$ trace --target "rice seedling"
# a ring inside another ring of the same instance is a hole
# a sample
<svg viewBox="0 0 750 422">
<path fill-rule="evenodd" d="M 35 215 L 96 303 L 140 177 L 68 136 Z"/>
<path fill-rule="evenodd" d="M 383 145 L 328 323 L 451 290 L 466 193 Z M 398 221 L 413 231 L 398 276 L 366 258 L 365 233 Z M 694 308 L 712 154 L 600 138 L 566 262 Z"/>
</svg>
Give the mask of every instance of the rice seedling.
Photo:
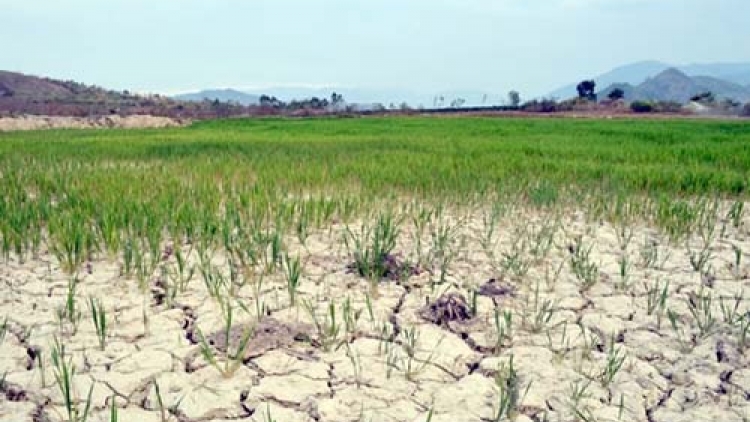
<svg viewBox="0 0 750 422">
<path fill-rule="evenodd" d="M 188 259 L 192 251 L 192 245 L 186 254 L 179 247 L 175 247 L 174 250 L 175 265 L 174 270 L 169 272 L 174 284 L 179 292 L 184 292 L 195 273 L 195 266 L 188 263 Z"/>
<path fill-rule="evenodd" d="M 135 266 L 135 259 L 137 244 L 132 238 L 127 238 L 124 243 L 123 250 L 123 264 L 121 273 L 126 277 L 132 277 Z"/>
<path fill-rule="evenodd" d="M 719 299 L 719 304 L 723 319 L 724 322 L 731 327 L 736 325 L 742 318 L 743 316 L 739 309 L 740 305 L 744 302 L 744 291 L 739 291 L 734 295 L 733 300 L 733 304 L 727 304 L 724 296 Z"/>
<path fill-rule="evenodd" d="M 222 303 L 222 298 L 225 293 L 229 293 L 229 280 L 222 274 L 221 269 L 217 267 L 208 260 L 202 264 L 199 269 L 206 289 L 210 296 L 218 302 Z"/>
<path fill-rule="evenodd" d="M 695 345 L 695 341 L 685 329 L 680 325 L 681 323 L 677 314 L 673 310 L 669 309 L 667 311 L 667 315 L 674 333 L 678 342 L 680 349 L 681 353 L 689 353 L 693 349 Z"/>
<path fill-rule="evenodd" d="M 8 323 L 8 317 L 6 316 L 3 321 L 0 325 L 0 346 L 4 342 L 6 334 L 7 334 L 9 326 Z"/>
<path fill-rule="evenodd" d="M 495 376 L 495 383 L 498 389 L 498 406 L 493 419 L 498 422 L 505 418 L 509 420 L 514 420 L 519 412 L 519 407 L 531 387 L 531 383 L 528 383 L 524 391 L 521 391 L 521 384 L 520 377 L 514 366 L 514 356 L 511 354 L 507 366 L 503 363 Z"/>
<path fill-rule="evenodd" d="M 733 202 L 727 214 L 726 218 L 730 220 L 733 227 L 737 229 L 742 225 L 742 221 L 744 216 L 744 201 L 738 200 Z"/>
<path fill-rule="evenodd" d="M 627 356 L 627 355 L 621 348 L 616 346 L 614 335 L 612 336 L 607 354 L 604 368 L 600 376 L 601 386 L 607 389 L 622 368 Z"/>
<path fill-rule="evenodd" d="M 178 247 L 173 253 L 175 260 L 173 264 L 165 263 L 161 264 L 161 275 L 160 280 L 164 283 L 165 295 L 165 300 L 168 307 L 173 305 L 178 295 L 185 292 L 194 276 L 196 268 L 195 265 L 188 264 L 186 256 Z"/>
<path fill-rule="evenodd" d="M 113 394 L 110 398 L 110 409 L 109 418 L 110 422 L 118 422 L 119 418 L 118 414 L 118 410 L 116 402 L 116 396 Z"/>
<path fill-rule="evenodd" d="M 738 246 L 732 243 L 732 248 L 734 256 L 734 260 L 732 264 L 732 270 L 735 280 L 740 280 L 744 275 L 742 271 L 742 258 L 743 254 L 742 249 Z"/>
<path fill-rule="evenodd" d="M 344 242 L 348 250 L 352 253 L 354 260 L 353 266 L 357 274 L 370 280 L 373 288 L 373 293 L 377 293 L 377 284 L 381 278 L 386 277 L 391 269 L 388 262 L 389 257 L 395 248 L 397 239 L 400 233 L 400 221 L 394 218 L 393 213 L 385 213 L 379 215 L 374 228 L 363 223 L 358 233 L 354 233 L 348 226 L 345 230 Z"/>
<path fill-rule="evenodd" d="M 446 283 L 450 267 L 457 254 L 457 240 L 459 232 L 463 222 L 459 221 L 453 224 L 446 221 L 440 221 L 433 229 L 430 234 L 431 240 L 430 261 L 438 267 L 439 276 L 437 280 L 431 280 L 431 286 L 434 290 L 435 285 L 440 285 Z"/>
<path fill-rule="evenodd" d="M 272 415 L 272 413 L 270 409 L 270 404 L 268 403 L 266 403 L 266 413 L 265 411 L 263 422 L 277 422 L 277 421 Z"/>
<path fill-rule="evenodd" d="M 529 251 L 535 263 L 542 262 L 549 254 L 552 249 L 555 245 L 555 236 L 559 228 L 559 221 L 545 221 L 538 229 L 532 230 L 529 236 Z"/>
<path fill-rule="evenodd" d="M 668 249 L 664 246 L 660 246 L 658 242 L 653 239 L 645 238 L 643 245 L 640 251 L 641 264 L 642 268 L 657 269 L 662 269 L 664 265 L 669 258 L 669 254 Z"/>
<path fill-rule="evenodd" d="M 586 247 L 584 245 L 581 237 L 577 237 L 575 245 L 571 246 L 571 255 L 570 259 L 571 269 L 573 273 L 581 283 L 581 291 L 586 292 L 598 282 L 599 278 L 599 270 L 597 265 L 592 261 L 590 256 L 593 246 L 593 245 Z"/>
<path fill-rule="evenodd" d="M 225 378 L 231 378 L 242 365 L 244 361 L 249 344 L 254 334 L 254 327 L 249 327 L 244 330 L 236 345 L 232 344 L 232 338 L 234 323 L 234 306 L 227 300 L 223 300 L 221 303 L 222 312 L 224 320 L 224 329 L 223 333 L 225 340 L 224 348 L 225 352 L 225 356 L 222 364 L 213 348 L 199 329 L 196 330 L 198 337 L 201 354 L 205 361 L 218 370 L 219 373 Z"/>
<path fill-rule="evenodd" d="M 254 287 L 255 308 L 257 320 L 259 322 L 265 316 L 266 312 L 266 306 L 263 300 L 262 291 L 264 278 L 262 273 L 253 285 Z"/>
<path fill-rule="evenodd" d="M 76 374 L 76 369 L 71 358 L 67 356 L 65 346 L 55 338 L 55 342 L 52 348 L 51 356 L 56 384 L 61 394 L 66 414 L 60 417 L 67 422 L 86 422 L 91 408 L 94 385 L 92 382 L 84 402 L 82 402 L 76 391 L 74 382 Z"/>
<path fill-rule="evenodd" d="M 567 329 L 568 325 L 567 321 L 564 321 L 561 325 L 562 331 L 558 342 L 553 341 L 551 333 L 552 329 L 547 329 L 546 332 L 547 342 L 549 350 L 553 352 L 557 357 L 560 361 L 565 358 L 572 349 L 570 345 L 570 338 L 568 335 Z"/>
<path fill-rule="evenodd" d="M 548 325 L 557 311 L 557 307 L 553 301 L 548 299 L 541 300 L 540 294 L 539 283 L 537 284 L 530 301 L 528 295 L 526 300 L 522 315 L 522 325 L 527 329 L 533 333 L 539 333 Z"/>
<path fill-rule="evenodd" d="M 750 334 L 750 317 L 747 313 L 738 321 L 738 348 L 741 354 L 745 355 L 744 354 L 750 344 L 750 336 L 747 334 Z"/>
<path fill-rule="evenodd" d="M 628 248 L 632 241 L 635 236 L 635 230 L 632 226 L 628 224 L 630 221 L 621 221 L 617 226 L 615 232 L 617 240 L 617 243 L 621 253 L 627 252 Z"/>
<path fill-rule="evenodd" d="M 350 362 L 353 370 L 355 383 L 357 388 L 361 388 L 363 381 L 362 376 L 363 368 L 360 356 L 358 352 L 352 348 L 348 341 L 343 343 L 346 349 L 346 355 Z"/>
<path fill-rule="evenodd" d="M 158 382 L 154 378 L 153 385 L 155 394 L 161 422 L 168 422 L 173 414 L 179 421 L 178 413 L 179 415 L 179 409 L 183 400 L 185 396 L 181 396 L 174 404 L 167 406 L 164 401 L 162 393 Z"/>
<path fill-rule="evenodd" d="M 545 279 L 545 284 L 549 293 L 554 292 L 556 286 L 566 262 L 567 261 L 562 260 L 554 271 L 551 271 L 552 266 L 548 265 L 545 265 Z"/>
<path fill-rule="evenodd" d="M 698 250 L 694 250 L 689 246 L 687 246 L 688 253 L 690 264 L 694 271 L 703 273 L 713 256 L 713 254 L 708 244 L 706 244 Z"/>
<path fill-rule="evenodd" d="M 502 206 L 499 202 L 494 202 L 490 211 L 482 214 L 482 223 L 483 231 L 480 238 L 480 244 L 488 258 L 492 261 L 496 260 L 494 252 L 498 244 L 497 236 L 497 227 L 498 221 L 504 210 Z"/>
<path fill-rule="evenodd" d="M 700 290 L 686 299 L 687 308 L 688 308 L 699 331 L 700 337 L 706 337 L 713 333 L 716 326 L 716 320 L 713 314 L 713 295 L 710 291 L 706 293 L 701 285 Z"/>
<path fill-rule="evenodd" d="M 277 227 L 273 232 L 269 231 L 255 240 L 259 246 L 261 260 L 266 273 L 270 274 L 283 265 L 283 236 L 281 231 L 281 227 Z"/>
<path fill-rule="evenodd" d="M 495 353 L 499 352 L 501 348 L 507 344 L 512 343 L 513 335 L 512 319 L 513 315 L 512 310 L 504 310 L 501 317 L 500 309 L 496 308 L 494 310 L 494 324 L 496 333 L 495 348 Z"/>
<path fill-rule="evenodd" d="M 101 241 L 102 245 L 109 255 L 112 257 L 116 256 L 119 252 L 122 246 L 122 234 L 120 228 L 123 224 L 121 214 L 109 209 L 104 209 L 95 217 L 95 222 L 98 233 L 97 234 Z"/>
<path fill-rule="evenodd" d="M 714 241 L 717 234 L 716 231 L 718 221 L 717 214 L 719 205 L 717 200 L 711 203 L 701 200 L 696 206 L 696 215 L 693 228 L 697 231 L 700 242 L 698 248 L 694 249 L 689 242 L 685 242 L 691 266 L 697 272 L 705 272 L 706 268 L 713 256 L 713 252 L 711 246 Z"/>
<path fill-rule="evenodd" d="M 559 193 L 555 185 L 546 180 L 543 180 L 530 187 L 528 195 L 528 199 L 531 204 L 532 205 L 538 208 L 545 208 L 550 207 L 557 202 Z"/>
<path fill-rule="evenodd" d="M 54 254 L 63 270 L 69 274 L 72 275 L 78 272 L 81 266 L 91 255 L 96 247 L 96 241 L 92 231 L 87 226 L 86 217 L 80 213 L 72 213 L 68 215 L 62 214 L 57 218 L 51 221 L 49 228 L 50 233 L 49 246 L 50 251 Z"/>
<path fill-rule="evenodd" d="M 322 318 L 319 314 L 317 304 L 309 300 L 305 300 L 303 303 L 305 309 L 312 319 L 317 335 L 317 340 L 323 350 L 327 352 L 331 350 L 334 346 L 338 346 L 342 342 L 339 338 L 341 327 L 337 320 L 335 303 L 330 302 Z"/>
<path fill-rule="evenodd" d="M 434 408 L 431 407 L 429 411 L 428 412 L 427 417 L 425 422 L 431 422 L 433 417 Z"/>
<path fill-rule="evenodd" d="M 587 380 L 583 382 L 578 380 L 573 382 L 569 385 L 570 393 L 568 400 L 568 406 L 575 421 L 589 422 L 594 420 L 593 416 L 588 408 L 583 406 L 583 401 L 591 397 L 591 393 L 588 391 L 592 381 Z"/>
<path fill-rule="evenodd" d="M 378 346 L 378 354 L 382 356 L 382 355 L 387 354 L 393 349 L 393 338 L 394 340 L 393 326 L 388 322 L 382 322 L 376 330 L 378 334 L 377 337 L 379 339 Z"/>
<path fill-rule="evenodd" d="M 58 322 L 61 331 L 72 336 L 76 334 L 78 330 L 79 324 L 82 318 L 82 314 L 77 305 L 76 290 L 79 281 L 75 278 L 70 278 L 68 281 L 65 300 L 64 304 L 56 309 L 56 315 Z"/>
<path fill-rule="evenodd" d="M 357 330 L 358 321 L 361 317 L 363 310 L 361 309 L 355 310 L 352 306 L 351 301 L 348 296 L 344 301 L 342 305 L 341 310 L 342 319 L 344 323 L 344 330 L 346 334 L 353 335 Z"/>
<path fill-rule="evenodd" d="M 418 267 L 421 267 L 427 263 L 424 255 L 423 246 L 423 239 L 426 229 L 431 222 L 434 216 L 434 211 L 420 205 L 416 205 L 417 209 L 411 213 L 411 220 L 413 228 L 413 232 L 412 236 L 414 245 L 415 254 L 415 262 Z"/>
<path fill-rule="evenodd" d="M 669 281 L 666 282 L 662 288 L 658 279 L 653 287 L 649 287 L 644 282 L 644 286 L 646 290 L 647 308 L 647 316 L 655 315 L 657 320 L 657 329 L 661 329 L 661 322 L 666 308 L 667 300 L 669 296 Z"/>
<path fill-rule="evenodd" d="M 528 272 L 531 267 L 532 262 L 529 258 L 534 255 L 530 255 L 525 240 L 521 238 L 524 235 L 520 235 L 515 238 L 510 247 L 510 250 L 502 253 L 502 259 L 500 263 L 500 267 L 504 273 L 508 274 L 518 279 L 524 277 Z"/>
<path fill-rule="evenodd" d="M 583 343 L 581 347 L 580 354 L 580 358 L 579 366 L 583 364 L 583 360 L 591 360 L 593 350 L 599 348 L 601 340 L 593 331 L 585 326 L 579 321 L 577 323 L 580 332 L 578 338 L 581 339 Z"/>
<path fill-rule="evenodd" d="M 36 357 L 36 365 L 39 371 L 40 375 L 40 383 L 42 389 L 47 388 L 47 380 L 46 361 L 43 356 L 43 353 L 38 353 Z"/>
<path fill-rule="evenodd" d="M 365 302 L 366 308 L 370 322 L 373 323 L 375 322 L 375 317 L 373 307 L 372 299 L 370 295 L 369 294 L 365 294 Z"/>
<path fill-rule="evenodd" d="M 385 362 L 386 366 L 386 379 L 391 379 L 394 369 L 398 368 L 399 362 L 401 358 L 395 348 L 388 345 L 385 350 L 386 358 Z M 390 344 L 390 342 L 386 342 L 386 344 Z"/>
<path fill-rule="evenodd" d="M 656 210 L 655 221 L 657 225 L 663 228 L 672 242 L 678 242 L 691 234 L 694 228 L 698 216 L 698 212 L 696 208 L 686 201 L 680 200 L 674 200 L 662 195 L 656 206 Z"/>
<path fill-rule="evenodd" d="M 400 363 L 400 369 L 408 381 L 412 381 L 431 364 L 437 351 L 445 338 L 444 336 L 440 338 L 433 349 L 428 356 L 423 359 L 418 359 L 417 357 L 419 338 L 419 332 L 416 327 L 404 327 L 400 332 L 401 347 L 405 354 L 402 358 L 397 361 Z"/>
<path fill-rule="evenodd" d="M 144 292 L 148 291 L 149 282 L 157 267 L 158 263 L 153 256 L 149 256 L 147 251 L 143 248 L 143 244 L 138 246 L 138 241 L 132 243 L 133 265 L 137 282 L 140 290 Z"/>
<path fill-rule="evenodd" d="M 627 255 L 624 253 L 618 258 L 619 270 L 619 282 L 614 286 L 619 290 L 623 291 L 628 289 L 631 285 L 630 280 L 630 271 L 631 265 Z"/>
<path fill-rule="evenodd" d="M 100 350 L 105 350 L 108 333 L 108 327 L 106 311 L 103 305 L 99 299 L 89 298 L 89 306 L 92 318 L 92 320 L 98 340 Z"/>
<path fill-rule="evenodd" d="M 284 266 L 290 303 L 292 307 L 296 306 L 297 291 L 299 286 L 301 273 L 301 266 L 299 257 L 293 258 L 285 254 L 284 261 Z"/>
</svg>

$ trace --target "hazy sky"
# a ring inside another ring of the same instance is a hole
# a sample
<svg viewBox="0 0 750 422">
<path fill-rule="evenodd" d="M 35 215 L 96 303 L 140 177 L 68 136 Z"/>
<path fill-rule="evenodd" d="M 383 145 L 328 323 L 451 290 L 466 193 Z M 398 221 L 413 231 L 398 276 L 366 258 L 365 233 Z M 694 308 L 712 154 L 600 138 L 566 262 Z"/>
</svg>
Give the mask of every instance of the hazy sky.
<svg viewBox="0 0 750 422">
<path fill-rule="evenodd" d="M 504 93 L 513 87 L 527 96 L 543 94 L 559 86 L 631 61 L 653 59 L 676 63 L 723 61 L 750 61 L 750 0 L 204 0 L 0 0 L 0 69 L 76 80 L 118 89 L 170 93 L 210 87 L 258 87 L 297 85 L 408 89 L 421 92 L 470 89 Z"/>
</svg>

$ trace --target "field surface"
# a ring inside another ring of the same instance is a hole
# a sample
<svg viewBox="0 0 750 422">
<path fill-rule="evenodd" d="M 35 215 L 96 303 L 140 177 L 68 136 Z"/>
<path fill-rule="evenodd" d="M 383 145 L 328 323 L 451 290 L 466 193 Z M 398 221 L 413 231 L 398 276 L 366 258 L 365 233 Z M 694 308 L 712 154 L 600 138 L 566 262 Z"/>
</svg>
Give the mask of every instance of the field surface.
<svg viewBox="0 0 750 422">
<path fill-rule="evenodd" d="M 393 117 L 307 120 L 277 119 L 212 121 L 181 128 L 122 130 L 61 130 L 0 134 L 0 420 L 19 421 L 388 421 L 749 421 L 750 417 L 750 223 L 746 208 L 750 183 L 750 126 L 747 122 L 631 120 Z"/>
</svg>

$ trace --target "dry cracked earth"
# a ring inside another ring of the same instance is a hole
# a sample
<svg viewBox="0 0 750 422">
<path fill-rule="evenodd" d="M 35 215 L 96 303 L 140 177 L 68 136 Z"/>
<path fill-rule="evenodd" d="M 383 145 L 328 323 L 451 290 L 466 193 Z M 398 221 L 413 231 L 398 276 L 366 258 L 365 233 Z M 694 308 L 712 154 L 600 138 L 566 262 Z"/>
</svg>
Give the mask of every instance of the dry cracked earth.
<svg viewBox="0 0 750 422">
<path fill-rule="evenodd" d="M 124 275 L 122 259 L 95 258 L 76 276 L 74 310 L 66 306 L 71 279 L 47 251 L 21 262 L 13 257 L 0 266 L 2 286 L 0 321 L 5 320 L 0 353 L 0 421 L 52 421 L 69 419 L 51 355 L 57 341 L 66 348 L 64 358 L 75 366 L 71 394 L 80 409 L 91 391 L 89 421 L 109 421 L 113 404 L 121 421 L 468 421 L 514 420 L 519 421 L 750 421 L 750 362 L 746 339 L 749 304 L 742 289 L 750 293 L 748 223 L 717 216 L 715 230 L 698 230 L 685 239 L 675 240 L 646 223 L 614 224 L 588 220 L 583 213 L 515 210 L 498 218 L 491 231 L 484 212 L 459 212 L 434 218 L 419 231 L 405 218 L 390 262 L 390 275 L 373 285 L 352 270 L 352 253 L 345 245 L 343 224 L 314 231 L 302 243 L 295 235 L 284 239 L 285 247 L 303 263 L 301 281 L 292 307 L 284 268 L 234 278 L 216 298 L 210 294 L 196 250 L 189 245 L 165 244 L 157 268 L 142 282 Z M 188 255 L 195 272 L 183 290 L 172 295 L 168 286 L 177 266 L 173 249 L 178 247 Z M 99 299 L 108 319 L 103 351 L 92 321 L 89 298 Z M 218 251 L 201 265 L 224 271 L 231 280 L 226 258 Z M 215 365 L 201 352 L 203 339 L 216 360 Z M 226 331 L 225 318 L 228 307 L 233 309 L 232 328 Z M 240 357 L 236 352 L 244 336 L 249 342 Z"/>
</svg>

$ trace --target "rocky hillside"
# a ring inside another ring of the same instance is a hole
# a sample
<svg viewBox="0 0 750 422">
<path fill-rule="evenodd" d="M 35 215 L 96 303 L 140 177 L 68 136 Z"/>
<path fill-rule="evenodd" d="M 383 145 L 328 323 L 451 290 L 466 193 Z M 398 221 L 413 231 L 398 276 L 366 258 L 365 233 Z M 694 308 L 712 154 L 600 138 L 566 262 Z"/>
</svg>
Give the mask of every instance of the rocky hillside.
<svg viewBox="0 0 750 422">
<path fill-rule="evenodd" d="M 65 81 L 0 70 L 0 116 L 27 115 L 73 116 L 82 117 L 88 116 L 125 115 L 150 115 L 181 118 L 223 117 L 247 113 L 247 108 L 236 104 L 220 103 L 200 103 L 180 101 L 156 95 L 138 95 L 123 91 L 115 91 L 71 81 Z"/>
</svg>

